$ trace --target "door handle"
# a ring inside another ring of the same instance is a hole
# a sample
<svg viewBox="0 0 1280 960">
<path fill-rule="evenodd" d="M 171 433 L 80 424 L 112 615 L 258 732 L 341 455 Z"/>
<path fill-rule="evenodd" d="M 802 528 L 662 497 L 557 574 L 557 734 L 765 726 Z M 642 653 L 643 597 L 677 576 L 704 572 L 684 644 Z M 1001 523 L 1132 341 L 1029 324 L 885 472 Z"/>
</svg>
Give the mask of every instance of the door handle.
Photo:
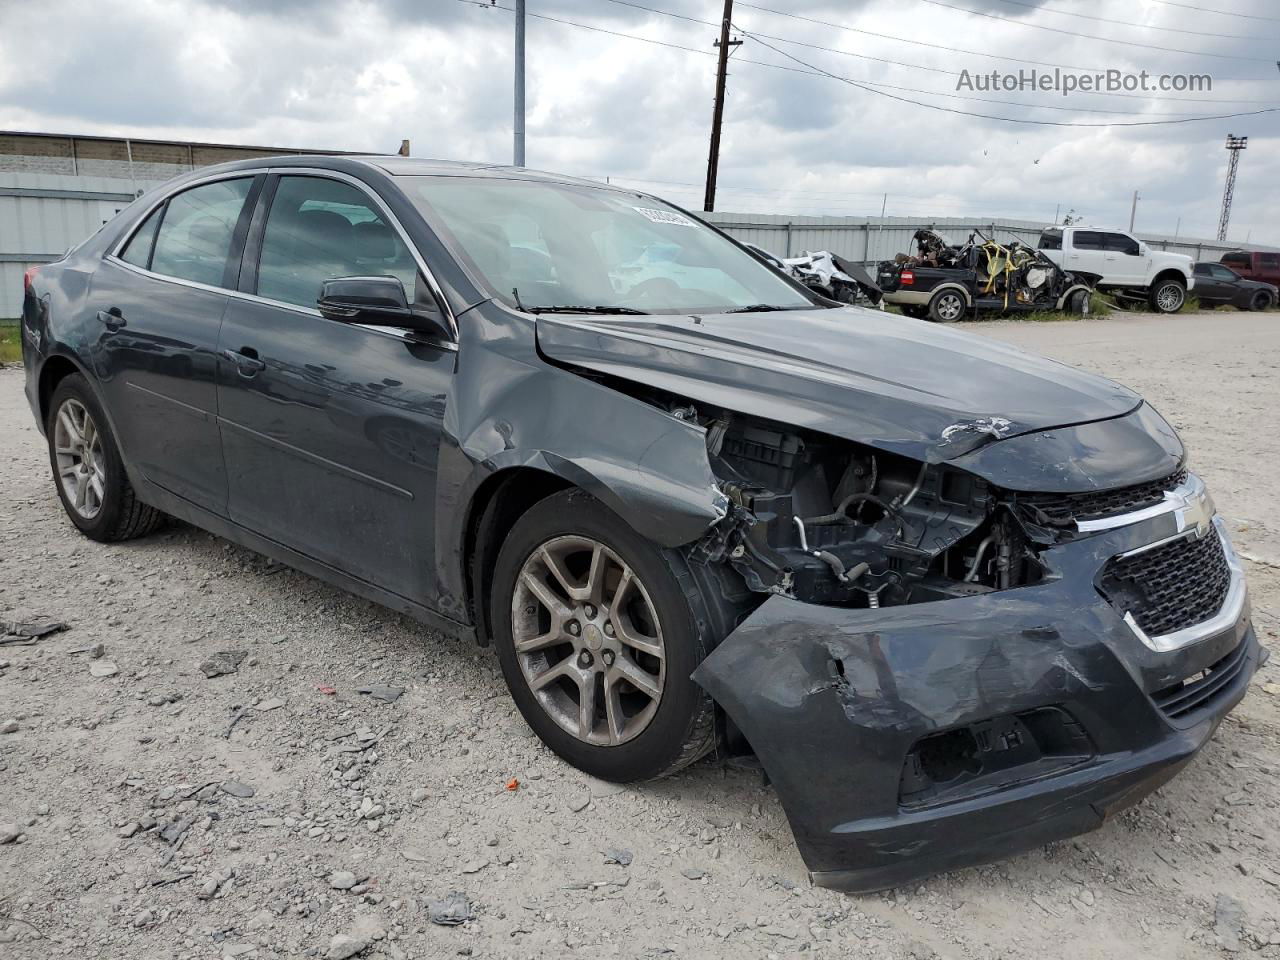
<svg viewBox="0 0 1280 960">
<path fill-rule="evenodd" d="M 259 358 L 255 349 L 251 347 L 243 347 L 238 350 L 226 349 L 221 352 L 222 356 L 235 364 L 240 374 L 247 378 L 255 375 L 266 367 L 266 363 Z"/>
<path fill-rule="evenodd" d="M 105 325 L 108 330 L 114 331 L 126 326 L 126 321 L 118 308 L 113 307 L 106 311 L 97 311 L 97 319 Z"/>
</svg>

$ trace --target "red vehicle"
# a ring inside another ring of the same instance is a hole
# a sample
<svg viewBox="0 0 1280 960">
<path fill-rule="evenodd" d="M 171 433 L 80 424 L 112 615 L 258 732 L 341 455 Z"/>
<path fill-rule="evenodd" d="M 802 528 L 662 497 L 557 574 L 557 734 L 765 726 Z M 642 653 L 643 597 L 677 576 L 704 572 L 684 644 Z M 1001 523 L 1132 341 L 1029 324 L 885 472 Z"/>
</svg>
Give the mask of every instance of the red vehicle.
<svg viewBox="0 0 1280 960">
<path fill-rule="evenodd" d="M 1280 253 L 1267 252 L 1233 251 L 1222 256 L 1220 262 L 1243 278 L 1280 286 Z"/>
</svg>

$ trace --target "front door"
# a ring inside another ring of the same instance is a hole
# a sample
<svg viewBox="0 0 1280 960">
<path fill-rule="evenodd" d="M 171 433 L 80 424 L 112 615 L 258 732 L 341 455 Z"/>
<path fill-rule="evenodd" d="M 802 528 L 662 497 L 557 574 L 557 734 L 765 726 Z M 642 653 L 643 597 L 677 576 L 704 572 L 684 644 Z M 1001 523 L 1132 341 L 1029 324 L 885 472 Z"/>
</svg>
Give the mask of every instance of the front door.
<svg viewBox="0 0 1280 960">
<path fill-rule="evenodd" d="M 1149 268 L 1149 257 L 1143 254 L 1141 244 L 1134 238 L 1122 233 L 1109 233 L 1105 235 L 1108 276 L 1114 276 L 1117 281 L 1126 285 L 1141 286 L 1146 285 Z"/>
<path fill-rule="evenodd" d="M 242 176 L 191 187 L 158 206 L 134 233 L 117 257 L 107 257 L 95 273 L 91 297 L 95 309 L 93 361 L 125 460 L 154 484 L 206 509 L 225 513 L 228 485 L 216 418 L 216 370 L 219 333 L 229 298 L 223 290 L 235 287 L 252 194 L 263 178 Z"/>
<path fill-rule="evenodd" d="M 434 605 L 434 506 L 441 425 L 457 354 L 453 343 L 426 342 L 396 330 L 351 325 L 323 319 L 314 307 L 322 281 L 331 277 L 385 275 L 400 277 L 412 299 L 420 275 L 409 249 L 379 204 L 363 187 L 325 177 L 297 175 L 270 181 L 247 249 L 243 287 L 259 299 L 232 299 L 221 330 L 218 400 L 229 487 L 229 515 L 235 522 L 339 570 L 420 603 Z"/>
</svg>

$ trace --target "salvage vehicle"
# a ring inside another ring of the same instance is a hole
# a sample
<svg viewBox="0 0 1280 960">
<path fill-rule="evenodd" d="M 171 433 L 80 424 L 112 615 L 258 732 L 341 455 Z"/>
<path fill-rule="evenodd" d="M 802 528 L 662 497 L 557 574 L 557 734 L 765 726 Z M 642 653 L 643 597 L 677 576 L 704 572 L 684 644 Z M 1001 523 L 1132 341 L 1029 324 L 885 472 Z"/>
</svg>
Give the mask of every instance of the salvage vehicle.
<svg viewBox="0 0 1280 960">
<path fill-rule="evenodd" d="M 815 882 L 843 889 L 877 889 L 1087 831 L 1161 785 L 1188 763 L 1244 694 L 1260 658 L 1239 559 L 1173 428 L 1128 388 L 988 339 L 826 300 L 696 217 L 647 194 L 520 169 L 408 159 L 305 156 L 241 161 L 193 171 L 142 197 L 61 260 L 27 271 L 21 331 L 28 400 L 47 442 L 53 483 L 72 525 L 103 543 L 146 535 L 169 514 L 448 632 L 493 645 L 515 703 L 534 732 L 563 759 L 598 778 L 631 782 L 669 774 L 712 752 L 753 754 L 773 781 Z"/>
<path fill-rule="evenodd" d="M 883 261 L 878 265 L 876 281 L 886 303 L 898 306 L 906 316 L 947 324 L 982 311 L 1001 314 L 1053 310 L 1088 314 L 1092 285 L 1097 276 L 1066 272 L 1039 252 L 1015 240 L 1006 246 L 975 231 L 964 244 L 957 244 L 935 231 L 921 228 L 913 237 L 917 250 L 916 255 L 900 254 L 892 261 Z"/>
<path fill-rule="evenodd" d="M 785 274 L 798 280 L 814 291 L 829 299 L 842 303 L 855 304 L 864 302 L 879 306 L 883 300 L 882 291 L 863 267 L 828 251 L 808 252 L 799 257 L 781 258 L 749 242 L 742 244 L 771 266 Z"/>
<path fill-rule="evenodd" d="M 1122 231 L 1080 226 L 1056 226 L 1042 231 L 1038 246 L 1045 256 L 1065 269 L 1098 275 L 1097 288 L 1112 295 L 1119 305 L 1134 307 L 1149 306 L 1151 310 L 1161 313 L 1177 313 L 1185 303 L 1189 292 L 1195 288 L 1196 282 L 1192 269 L 1192 258 L 1185 255 L 1152 250 L 1147 244 Z"/>
<path fill-rule="evenodd" d="M 1197 281 L 1197 297 L 1202 305 L 1209 306 L 1231 305 L 1243 310 L 1266 310 L 1280 302 L 1280 289 L 1272 284 L 1244 278 L 1221 263 L 1201 262 L 1195 264 L 1194 271 Z"/>
</svg>

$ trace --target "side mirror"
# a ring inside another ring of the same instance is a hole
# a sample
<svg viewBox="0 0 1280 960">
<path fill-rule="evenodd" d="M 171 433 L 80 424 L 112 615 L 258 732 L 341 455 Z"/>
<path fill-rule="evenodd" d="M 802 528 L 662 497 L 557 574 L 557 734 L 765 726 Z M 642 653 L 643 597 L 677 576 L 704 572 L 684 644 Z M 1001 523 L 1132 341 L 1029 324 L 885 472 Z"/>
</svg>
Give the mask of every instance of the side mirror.
<svg viewBox="0 0 1280 960">
<path fill-rule="evenodd" d="M 330 278 L 323 282 L 317 306 L 322 316 L 333 321 L 347 323 L 392 326 L 434 335 L 451 336 L 443 316 L 434 303 L 410 305 L 404 286 L 399 278 L 388 276 Z"/>
</svg>

